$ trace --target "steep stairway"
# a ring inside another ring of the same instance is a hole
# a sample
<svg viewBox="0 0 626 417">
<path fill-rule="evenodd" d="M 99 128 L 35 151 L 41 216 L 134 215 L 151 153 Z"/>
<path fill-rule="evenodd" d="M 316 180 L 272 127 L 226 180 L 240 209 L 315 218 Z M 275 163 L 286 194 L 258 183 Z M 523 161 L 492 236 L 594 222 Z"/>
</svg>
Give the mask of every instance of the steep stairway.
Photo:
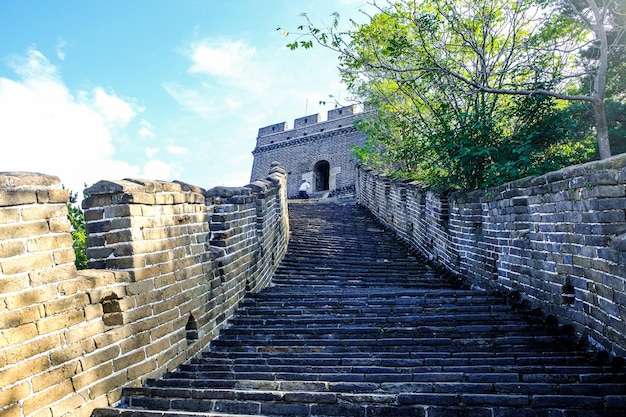
<svg viewBox="0 0 626 417">
<path fill-rule="evenodd" d="M 94 417 L 131 416 L 338 416 L 371 417 L 385 416 L 452 417 L 613 417 L 626 416 L 626 374 L 619 359 L 609 359 L 587 349 L 567 327 L 522 310 L 514 298 L 473 289 L 435 272 L 426 262 L 377 225 L 364 209 L 354 204 L 303 203 L 290 205 L 292 235 L 288 252 L 275 275 L 272 286 L 247 297 L 225 331 L 199 356 L 143 387 L 125 389 L 119 407 L 94 410 Z"/>
</svg>

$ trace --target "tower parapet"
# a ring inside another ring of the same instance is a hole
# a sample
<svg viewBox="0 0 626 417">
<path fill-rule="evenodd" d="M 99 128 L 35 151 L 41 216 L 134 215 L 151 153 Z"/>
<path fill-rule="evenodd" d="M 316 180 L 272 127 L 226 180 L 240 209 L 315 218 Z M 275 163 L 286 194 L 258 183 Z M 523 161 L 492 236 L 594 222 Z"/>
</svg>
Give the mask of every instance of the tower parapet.
<svg viewBox="0 0 626 417">
<path fill-rule="evenodd" d="M 289 129 L 288 122 L 283 122 L 259 128 L 257 140 L 257 148 L 295 138 L 328 131 L 348 126 L 351 126 L 357 115 L 362 115 L 355 111 L 355 104 L 327 111 L 327 120 L 322 121 L 319 113 L 305 116 L 295 119 L 293 129 Z"/>
</svg>

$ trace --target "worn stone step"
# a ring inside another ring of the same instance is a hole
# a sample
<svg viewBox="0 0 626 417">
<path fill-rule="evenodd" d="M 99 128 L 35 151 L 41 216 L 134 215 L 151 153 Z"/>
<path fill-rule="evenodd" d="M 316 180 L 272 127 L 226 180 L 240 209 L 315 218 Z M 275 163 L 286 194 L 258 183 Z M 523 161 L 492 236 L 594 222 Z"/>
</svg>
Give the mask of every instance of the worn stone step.
<svg viewBox="0 0 626 417">
<path fill-rule="evenodd" d="M 306 416 L 335 416 L 370 415 L 382 405 L 405 407 L 403 413 L 410 409 L 414 412 L 423 412 L 434 406 L 463 407 L 467 409 L 489 407 L 512 410 L 523 408 L 533 410 L 537 413 L 544 411 L 556 412 L 556 409 L 565 407 L 579 411 L 589 411 L 593 414 L 599 410 L 621 412 L 621 408 L 612 406 L 618 398 L 612 395 L 594 396 L 527 394 L 501 394 L 425 392 L 383 393 L 363 393 L 307 391 L 253 390 L 183 389 L 138 388 L 125 390 L 127 405 L 141 409 L 157 409 L 199 412 L 250 412 L 265 415 Z"/>
<path fill-rule="evenodd" d="M 204 355 L 193 359 L 178 369 L 184 370 L 190 368 L 205 370 L 214 370 L 249 369 L 253 367 L 296 366 L 335 367 L 358 366 L 389 367 L 417 367 L 421 366 L 434 367 L 465 366 L 481 366 L 504 367 L 516 366 L 521 367 L 528 366 L 543 367 L 577 365 L 582 367 L 589 362 L 587 357 L 580 355 L 572 355 L 568 352 L 557 356 L 520 356 L 472 357 L 433 356 L 414 358 L 409 358 L 402 356 L 369 355 L 362 357 L 331 356 L 321 357 L 317 355 L 308 356 L 304 355 L 262 357 L 258 355 L 237 357 L 232 355 L 225 357 Z M 607 372 L 614 368 L 596 366 L 595 370 Z"/>
<path fill-rule="evenodd" d="M 212 412 L 175 411 L 175 410 L 164 411 L 161 409 L 149 410 L 151 409 L 142 409 L 138 410 L 134 409 L 115 407 L 108 408 L 98 408 L 92 411 L 91 417 L 265 417 L 260 415 L 250 415 Z"/>
<path fill-rule="evenodd" d="M 287 254 L 273 277 L 272 286 L 246 297 L 226 328 L 200 354 L 160 378 L 147 381 L 145 387 L 124 389 L 121 406 L 104 417 L 123 414 L 128 417 L 249 415 L 269 417 L 287 416 L 426 417 L 605 417 L 626 416 L 626 374 L 618 362 L 595 360 L 585 341 L 572 333 L 570 326 L 559 325 L 535 312 L 525 312 L 521 304 L 498 293 L 471 288 L 454 277 L 442 277 L 427 261 L 396 240 L 357 206 L 300 204 L 290 212 L 292 233 Z"/>
</svg>

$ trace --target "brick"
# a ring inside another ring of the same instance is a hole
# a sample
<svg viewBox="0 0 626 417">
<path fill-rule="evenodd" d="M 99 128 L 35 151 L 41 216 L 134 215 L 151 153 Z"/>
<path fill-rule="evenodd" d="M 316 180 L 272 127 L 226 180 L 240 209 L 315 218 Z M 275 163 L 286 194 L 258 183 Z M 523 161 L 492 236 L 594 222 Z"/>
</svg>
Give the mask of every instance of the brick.
<svg viewBox="0 0 626 417">
<path fill-rule="evenodd" d="M 5 329 L 16 328 L 23 325 L 36 322 L 41 317 L 39 307 L 40 306 L 28 306 L 24 308 L 10 310 L 5 312 L 0 312 L 0 329 Z"/>
<path fill-rule="evenodd" d="M 85 369 L 76 375 L 72 379 L 72 384 L 76 390 L 80 390 L 90 386 L 100 380 L 108 377 L 113 374 L 112 364 L 109 362 L 87 369 Z"/>
<path fill-rule="evenodd" d="M 0 294 L 18 292 L 20 292 L 30 287 L 28 275 L 24 273 L 24 274 L 15 275 L 8 277 L 4 276 L 0 276 Z M 2 271 L 0 265 L 0 272 Z"/>
<path fill-rule="evenodd" d="M 68 218 L 57 218 L 55 219 L 51 219 L 47 222 L 50 226 L 50 233 L 71 233 L 72 229 L 72 225 Z"/>
<path fill-rule="evenodd" d="M 54 265 L 65 265 L 69 264 L 74 265 L 76 258 L 76 254 L 71 246 L 64 249 L 56 250 L 53 253 Z M 72 275 L 72 279 L 75 275 L 75 271 Z"/>
<path fill-rule="evenodd" d="M 50 253 L 40 253 L 38 254 L 28 254 L 24 256 L 5 260 L 0 260 L 0 268 L 5 275 L 14 275 L 53 266 L 53 261 Z"/>
<path fill-rule="evenodd" d="M 146 348 L 147 350 L 156 348 L 154 346 L 163 347 L 168 347 L 170 344 L 164 345 L 160 341 L 152 342 L 150 332 L 145 332 L 143 333 L 133 333 L 133 336 L 124 340 L 120 343 L 120 347 L 122 354 L 126 354 L 133 351 L 138 349 L 142 349 Z M 150 353 L 146 353 L 150 356 Z"/>
<path fill-rule="evenodd" d="M 96 399 L 100 397 L 116 391 L 120 391 L 120 388 L 128 383 L 127 377 L 125 371 L 120 373 L 114 374 L 104 378 L 102 378 L 97 381 L 89 387 L 89 393 L 90 399 Z M 103 406 L 110 405 L 111 404 L 106 404 Z M 119 393 L 118 396 L 119 399 Z"/>
<path fill-rule="evenodd" d="M 14 224 L 19 222 L 20 218 L 20 211 L 18 208 L 10 207 L 0 207 L 0 224 Z"/>
<path fill-rule="evenodd" d="M 21 343 L 10 348 L 5 351 L 6 358 L 8 364 L 15 364 L 22 361 L 50 351 L 61 345 L 61 341 L 58 335 L 52 335 L 46 337 L 38 338 Z"/>
<path fill-rule="evenodd" d="M 151 372 L 157 369 L 157 364 L 154 359 L 150 359 L 146 361 L 131 367 L 128 370 L 128 378 L 131 380 L 135 380 L 147 375 Z"/>
<path fill-rule="evenodd" d="M 12 385 L 21 381 L 24 381 L 34 375 L 44 372 L 49 369 L 50 365 L 49 361 L 47 357 L 38 357 L 0 370 L 0 386 L 5 387 Z"/>
<path fill-rule="evenodd" d="M 71 362 L 54 368 L 54 369 L 40 375 L 33 377 L 32 382 L 32 387 L 34 392 L 39 392 L 60 383 L 65 380 L 69 380 L 73 376 L 74 376 L 79 369 L 77 362 Z"/>
<path fill-rule="evenodd" d="M 38 321 L 37 324 L 38 333 L 42 335 L 60 330 L 80 323 L 84 321 L 84 312 L 80 310 L 75 311 L 71 311 L 56 315 L 44 318 Z"/>
<path fill-rule="evenodd" d="M 111 361 L 116 358 L 120 355 L 120 349 L 118 345 L 109 345 L 107 347 L 95 350 L 93 350 L 89 353 L 87 353 L 80 358 L 80 362 L 82 369 L 90 369 Z"/>
<path fill-rule="evenodd" d="M 31 221 L 42 219 L 63 218 L 67 218 L 68 212 L 67 206 L 64 204 L 40 204 L 36 205 L 25 207 L 21 209 L 21 219 L 26 222 Z"/>
<path fill-rule="evenodd" d="M 17 345 L 33 338 L 37 336 L 37 329 L 35 323 L 31 323 L 16 327 L 10 327 L 2 330 L 0 334 L 0 347 L 4 347 L 12 345 Z"/>
<path fill-rule="evenodd" d="M 133 365 L 140 363 L 146 359 L 146 353 L 142 350 L 138 350 L 140 351 L 135 351 L 131 353 L 126 354 L 113 361 L 113 366 L 116 372 L 128 368 Z"/>
<path fill-rule="evenodd" d="M 73 344 L 64 346 L 60 349 L 55 350 L 50 352 L 50 360 L 53 365 L 59 365 L 76 360 L 89 353 L 95 351 L 95 345 L 94 341 L 90 339 L 86 339 L 77 342 Z"/>
<path fill-rule="evenodd" d="M 69 201 L 69 190 L 65 189 L 53 189 L 49 190 L 42 191 L 37 193 L 39 203 L 61 203 L 65 206 Z M 43 194 L 47 195 L 45 201 L 44 199 Z"/>
<path fill-rule="evenodd" d="M 37 196 L 35 191 L 29 190 L 0 190 L 0 207 L 13 206 L 32 204 L 37 203 Z"/>
<path fill-rule="evenodd" d="M 121 326 L 121 327 L 110 329 L 105 332 L 106 333 L 96 335 L 94 338 L 97 348 L 99 349 L 121 341 L 130 336 L 130 330 L 128 326 Z"/>
<path fill-rule="evenodd" d="M 80 294 L 76 294 L 72 296 L 49 301 L 44 305 L 46 316 L 51 316 L 73 310 L 82 309 L 89 303 L 89 299 L 87 294 L 82 293 Z"/>
<path fill-rule="evenodd" d="M 171 347 L 172 343 L 168 338 L 164 338 L 152 343 L 147 346 L 146 350 L 146 354 L 148 357 L 152 357 L 161 353 L 164 352 Z"/>
<path fill-rule="evenodd" d="M 27 250 L 26 243 L 23 239 L 18 241 L 0 241 L 0 254 L 2 254 L 2 258 L 9 258 L 26 254 Z"/>
<path fill-rule="evenodd" d="M 2 417 L 22 417 L 22 415 L 21 408 L 19 404 L 13 404 L 15 405 L 10 405 L 9 407 L 2 410 Z M 50 415 L 46 416 L 37 416 L 33 415 L 32 417 L 50 417 Z"/>
<path fill-rule="evenodd" d="M 27 238 L 33 236 L 45 235 L 50 232 L 47 220 L 40 220 L 26 223 L 4 225 L 0 225 L 0 241 L 14 239 Z"/>
<path fill-rule="evenodd" d="M 70 380 L 65 380 L 41 392 L 31 396 L 24 400 L 23 405 L 24 414 L 29 415 L 36 411 L 47 407 L 54 402 L 73 392 L 72 384 Z"/>
<path fill-rule="evenodd" d="M 79 409 L 86 404 L 88 399 L 87 394 L 83 395 L 75 392 L 64 398 L 59 401 L 51 406 L 52 414 L 53 417 L 58 417 L 65 416 L 74 411 Z M 84 410 L 85 412 L 88 410 Z"/>
<path fill-rule="evenodd" d="M 0 392 L 0 408 L 6 405 L 11 404 L 15 404 L 19 401 L 27 397 L 31 392 L 30 385 L 26 382 L 22 382 L 24 383 L 14 385 L 10 387 L 4 387 Z M 2 416 L 4 417 L 6 411 L 2 411 Z"/>
</svg>

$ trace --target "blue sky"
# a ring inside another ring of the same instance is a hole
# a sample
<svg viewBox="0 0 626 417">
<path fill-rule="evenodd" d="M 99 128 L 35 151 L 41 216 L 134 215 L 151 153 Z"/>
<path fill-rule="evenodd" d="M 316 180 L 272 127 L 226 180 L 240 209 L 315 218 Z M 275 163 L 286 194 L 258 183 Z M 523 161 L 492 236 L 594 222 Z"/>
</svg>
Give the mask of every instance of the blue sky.
<svg viewBox="0 0 626 417">
<path fill-rule="evenodd" d="M 28 171 L 56 175 L 67 188 L 78 191 L 102 179 L 140 178 L 183 181 L 208 189 L 218 185 L 243 186 L 249 182 L 257 128 L 285 121 L 292 127 L 294 118 L 319 112 L 324 120 L 332 104 L 318 105 L 330 95 L 337 96 L 343 105 L 350 103 L 337 71 L 337 55 L 323 48 L 291 51 L 284 45 L 291 41 L 276 30 L 278 26 L 293 30 L 305 20 L 299 15 L 304 12 L 316 23 L 329 22 L 331 13 L 338 11 L 346 25 L 349 18 L 364 20 L 365 0 L 0 0 L 0 171 Z"/>
</svg>

